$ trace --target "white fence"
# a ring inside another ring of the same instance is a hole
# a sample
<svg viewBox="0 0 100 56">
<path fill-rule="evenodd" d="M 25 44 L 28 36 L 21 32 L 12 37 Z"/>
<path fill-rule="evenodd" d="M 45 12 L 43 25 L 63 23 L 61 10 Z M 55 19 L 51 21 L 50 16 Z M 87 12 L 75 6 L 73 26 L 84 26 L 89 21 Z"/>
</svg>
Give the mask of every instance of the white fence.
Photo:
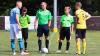
<svg viewBox="0 0 100 56">
<path fill-rule="evenodd" d="M 10 29 L 10 25 L 9 16 L 5 16 L 5 30 L 9 30 Z M 29 30 L 33 30 L 34 28 L 34 24 L 35 16 L 30 16 L 30 19 Z"/>
</svg>

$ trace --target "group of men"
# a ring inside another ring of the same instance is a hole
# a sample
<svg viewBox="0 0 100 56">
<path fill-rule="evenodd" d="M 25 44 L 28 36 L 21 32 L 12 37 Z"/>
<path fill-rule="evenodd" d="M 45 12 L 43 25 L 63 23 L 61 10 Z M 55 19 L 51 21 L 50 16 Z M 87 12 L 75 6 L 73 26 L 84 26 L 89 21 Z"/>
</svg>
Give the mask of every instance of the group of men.
<svg viewBox="0 0 100 56">
<path fill-rule="evenodd" d="M 81 54 L 80 40 L 82 40 L 83 48 L 83 52 L 81 53 L 85 54 L 86 52 L 86 39 L 85 41 L 86 35 L 86 20 L 90 18 L 91 16 L 91 15 L 82 9 L 81 10 L 82 5 L 81 2 L 76 2 L 75 7 L 76 11 L 75 14 L 76 18 L 74 19 L 72 15 L 70 14 L 71 8 L 70 6 L 65 6 L 64 9 L 65 14 L 61 16 L 60 22 L 61 24 L 61 26 L 59 34 L 60 35 L 59 38 L 58 50 L 57 53 L 60 53 L 61 52 L 62 42 L 66 36 L 66 49 L 65 53 L 69 53 L 68 52 L 70 46 L 71 32 L 73 32 L 74 25 L 76 25 L 76 42 L 77 54 L 81 55 L 79 54 Z M 27 47 L 28 31 L 28 24 L 30 24 L 30 18 L 27 14 L 27 8 L 25 7 L 22 8 L 21 13 L 20 15 L 20 10 L 22 6 L 22 2 L 21 1 L 17 1 L 16 3 L 16 7 L 11 10 L 10 15 L 10 32 L 11 46 L 13 54 L 14 55 L 16 55 L 15 48 L 15 40 L 17 37 L 18 41 L 18 42 L 20 50 L 21 55 L 29 54 L 27 52 Z M 50 11 L 48 10 L 47 9 L 47 3 L 45 2 L 41 2 L 41 7 L 36 13 L 36 19 L 34 23 L 34 27 L 36 27 L 37 25 L 37 21 L 38 23 L 37 33 L 38 41 L 39 52 L 41 52 L 42 40 L 43 33 L 45 36 L 45 45 L 48 50 L 49 48 L 49 38 L 48 40 L 49 34 L 49 29 L 51 25 L 52 16 Z M 24 42 L 23 44 L 23 40 L 24 38 Z"/>
</svg>

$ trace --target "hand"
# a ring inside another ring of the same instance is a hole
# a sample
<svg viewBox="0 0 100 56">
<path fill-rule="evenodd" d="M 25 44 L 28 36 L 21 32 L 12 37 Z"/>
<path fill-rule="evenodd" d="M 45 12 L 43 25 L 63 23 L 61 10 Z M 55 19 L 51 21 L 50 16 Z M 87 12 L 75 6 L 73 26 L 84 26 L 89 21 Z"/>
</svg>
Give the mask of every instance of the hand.
<svg viewBox="0 0 100 56">
<path fill-rule="evenodd" d="M 48 24 L 49 29 L 51 25 Z"/>
<path fill-rule="evenodd" d="M 77 20 L 77 24 L 80 24 L 79 20 L 78 22 Z"/>
<path fill-rule="evenodd" d="M 21 31 L 21 27 L 22 26 L 18 25 L 19 30 Z"/>
<path fill-rule="evenodd" d="M 34 29 L 37 29 L 38 27 L 38 25 L 36 24 L 34 24 Z"/>
</svg>

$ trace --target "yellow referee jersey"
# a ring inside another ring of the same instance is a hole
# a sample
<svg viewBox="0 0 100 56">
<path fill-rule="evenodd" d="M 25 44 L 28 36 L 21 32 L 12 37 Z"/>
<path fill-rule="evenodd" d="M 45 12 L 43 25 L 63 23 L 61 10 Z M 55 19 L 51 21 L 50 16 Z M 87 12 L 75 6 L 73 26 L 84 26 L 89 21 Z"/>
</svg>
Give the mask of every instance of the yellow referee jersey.
<svg viewBox="0 0 100 56">
<path fill-rule="evenodd" d="M 87 28 L 86 24 L 86 20 L 90 18 L 91 16 L 89 13 L 81 9 L 78 9 L 78 11 L 77 9 L 75 13 L 77 21 L 76 26 L 77 29 L 86 29 Z"/>
</svg>

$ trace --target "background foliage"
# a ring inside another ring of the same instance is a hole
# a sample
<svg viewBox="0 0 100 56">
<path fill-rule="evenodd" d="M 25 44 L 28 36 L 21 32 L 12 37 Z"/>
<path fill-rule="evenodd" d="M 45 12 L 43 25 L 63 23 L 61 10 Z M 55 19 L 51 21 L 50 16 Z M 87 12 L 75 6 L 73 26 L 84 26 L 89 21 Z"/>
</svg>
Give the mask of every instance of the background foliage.
<svg viewBox="0 0 100 56">
<path fill-rule="evenodd" d="M 100 5 L 100 0 L 58 0 L 58 9 L 57 7 L 58 11 L 58 15 L 62 15 L 63 13 L 63 9 L 65 5 L 70 5 L 72 9 L 72 12 L 76 11 L 74 9 L 75 2 L 80 1 L 81 1 L 83 5 L 83 9 L 84 9 L 93 15 L 99 16 L 100 14 L 100 8 L 99 3 Z M 28 9 L 28 14 L 34 16 L 36 14 L 36 10 L 40 8 L 40 5 L 41 1 L 46 1 L 48 4 L 48 8 L 52 13 L 53 16 L 53 0 L 22 0 L 23 2 L 23 6 L 27 7 Z M 15 5 L 16 0 L 0 0 L 0 15 L 9 15 L 9 11 L 11 10 L 11 7 L 12 9 Z M 73 13 L 72 13 L 73 15 L 75 14 Z"/>
</svg>

